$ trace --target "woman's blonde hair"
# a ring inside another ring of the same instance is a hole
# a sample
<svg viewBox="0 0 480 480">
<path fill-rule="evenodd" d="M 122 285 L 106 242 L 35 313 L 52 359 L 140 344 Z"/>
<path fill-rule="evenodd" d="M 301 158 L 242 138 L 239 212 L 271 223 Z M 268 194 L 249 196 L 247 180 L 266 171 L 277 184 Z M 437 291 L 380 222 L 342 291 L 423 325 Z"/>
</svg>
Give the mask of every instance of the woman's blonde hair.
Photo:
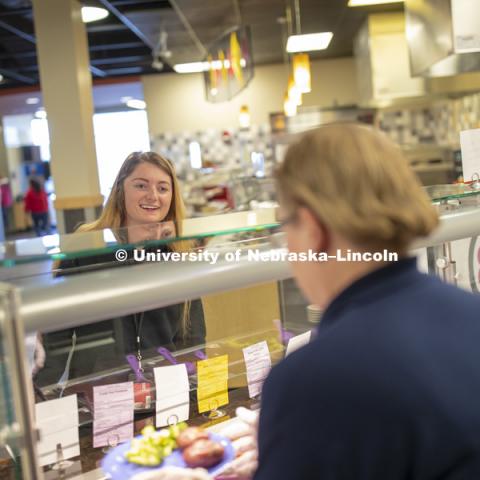
<svg viewBox="0 0 480 480">
<path fill-rule="evenodd" d="M 182 233 L 182 224 L 185 217 L 185 209 L 174 167 L 170 161 L 155 152 L 133 152 L 126 158 L 119 171 L 115 180 L 104 208 L 100 216 L 96 221 L 86 224 L 81 225 L 77 230 L 79 232 L 86 232 L 103 229 L 119 229 L 125 226 L 127 216 L 126 212 L 124 183 L 126 178 L 130 176 L 137 166 L 143 163 L 148 163 L 157 167 L 170 176 L 172 187 L 172 201 L 168 212 L 162 222 L 171 221 L 175 223 L 175 237 L 181 237 Z M 191 241 L 180 240 L 169 243 L 169 247 L 175 251 L 185 251 L 190 250 L 193 246 Z M 184 308 L 182 318 L 182 333 L 185 334 L 189 328 L 189 315 L 191 302 L 187 301 Z"/>
<path fill-rule="evenodd" d="M 428 235 L 438 224 L 438 217 L 421 185 L 399 148 L 381 132 L 367 126 L 356 124 L 339 123 L 322 127 L 306 134 L 289 148 L 284 161 L 275 176 L 282 204 L 293 212 L 300 206 L 305 206 L 324 224 L 360 247 L 371 249 L 384 249 L 404 253 L 415 238 Z"/>
</svg>

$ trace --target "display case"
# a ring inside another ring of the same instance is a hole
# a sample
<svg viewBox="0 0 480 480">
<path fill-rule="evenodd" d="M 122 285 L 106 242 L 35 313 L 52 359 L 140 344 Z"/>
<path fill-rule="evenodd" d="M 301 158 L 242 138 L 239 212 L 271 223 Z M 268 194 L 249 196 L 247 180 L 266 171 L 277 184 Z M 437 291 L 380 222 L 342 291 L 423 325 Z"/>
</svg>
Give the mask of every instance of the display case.
<svg viewBox="0 0 480 480">
<path fill-rule="evenodd" d="M 2 383 L 0 394 L 0 479 L 74 478 L 95 479 L 106 478 L 100 463 L 109 450 L 140 432 L 147 425 L 163 426 L 185 419 L 191 424 L 213 426 L 233 416 L 237 406 L 257 407 L 263 379 L 270 365 L 279 362 L 293 345 L 292 338 L 305 340 L 321 318 L 321 307 L 308 305 L 292 280 L 289 264 L 282 258 L 286 241 L 275 220 L 275 211 L 269 210 L 187 221 L 179 225 L 167 223 L 136 229 L 109 230 L 4 243 L 2 250 L 3 307 L 0 313 L 0 372 Z M 462 242 L 457 251 L 474 244 L 480 228 L 480 210 L 472 208 L 447 213 L 433 236 L 413 245 L 421 268 L 432 273 L 442 273 L 443 250 L 450 245 L 453 253 L 447 261 L 456 263 L 456 271 L 478 272 L 478 252 L 455 261 L 456 242 Z M 476 283 L 466 281 L 464 286 L 475 291 Z"/>
</svg>

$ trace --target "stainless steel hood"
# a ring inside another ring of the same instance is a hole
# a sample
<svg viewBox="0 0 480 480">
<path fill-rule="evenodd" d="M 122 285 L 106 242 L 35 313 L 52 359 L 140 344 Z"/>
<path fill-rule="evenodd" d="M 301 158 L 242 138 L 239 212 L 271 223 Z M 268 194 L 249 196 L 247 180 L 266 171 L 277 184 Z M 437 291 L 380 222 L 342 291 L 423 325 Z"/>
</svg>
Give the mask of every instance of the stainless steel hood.
<svg viewBox="0 0 480 480">
<path fill-rule="evenodd" d="M 434 77 L 449 76 L 467 72 L 480 71 L 480 0 L 406 0 L 405 4 L 406 18 L 406 33 L 409 52 L 412 76 Z"/>
</svg>

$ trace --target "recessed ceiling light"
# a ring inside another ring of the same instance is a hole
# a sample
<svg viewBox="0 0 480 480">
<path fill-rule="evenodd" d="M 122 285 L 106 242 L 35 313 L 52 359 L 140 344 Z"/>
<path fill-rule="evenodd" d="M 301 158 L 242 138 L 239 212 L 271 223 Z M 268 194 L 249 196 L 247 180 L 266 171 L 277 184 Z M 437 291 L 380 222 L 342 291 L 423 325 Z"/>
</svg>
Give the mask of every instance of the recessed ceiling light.
<svg viewBox="0 0 480 480">
<path fill-rule="evenodd" d="M 84 23 L 88 23 L 100 20 L 107 17 L 109 14 L 108 10 L 98 7 L 83 6 L 81 10 L 82 19 Z"/>
<path fill-rule="evenodd" d="M 177 64 L 173 67 L 176 73 L 196 73 L 203 72 L 207 70 L 208 70 L 208 62 L 192 62 L 190 63 Z"/>
<path fill-rule="evenodd" d="M 35 105 L 39 103 L 40 101 L 40 99 L 36 97 L 30 97 L 26 99 L 26 104 L 31 105 Z"/>
<path fill-rule="evenodd" d="M 0 82 L 2 82 L 4 78 L 3 75 L 0 74 Z"/>
<path fill-rule="evenodd" d="M 47 118 L 47 114 L 45 110 L 46 109 L 40 109 L 36 111 L 34 115 L 35 117 L 41 119 L 45 119 Z"/>
<path fill-rule="evenodd" d="M 146 102 L 142 100 L 138 99 L 131 99 L 126 102 L 126 105 L 131 108 L 138 109 L 145 109 L 146 107 Z"/>
<path fill-rule="evenodd" d="M 195 62 L 179 64 L 174 65 L 175 72 L 180 73 L 199 73 L 207 71 L 211 69 L 216 70 L 222 70 L 222 60 L 214 60 L 210 62 Z M 227 69 L 231 68 L 231 62 L 227 58 L 223 62 L 223 67 Z M 246 67 L 247 63 L 246 59 L 242 58 L 240 60 L 240 65 L 242 68 Z"/>
<path fill-rule="evenodd" d="M 304 52 L 320 50 L 323 50 L 327 48 L 333 36 L 333 32 L 323 32 L 319 33 L 300 35 L 293 35 L 288 38 L 286 50 L 290 53 Z"/>
<path fill-rule="evenodd" d="M 399 3 L 404 3 L 404 0 L 349 0 L 348 6 L 351 7 L 367 6 L 374 5 L 390 4 Z"/>
</svg>

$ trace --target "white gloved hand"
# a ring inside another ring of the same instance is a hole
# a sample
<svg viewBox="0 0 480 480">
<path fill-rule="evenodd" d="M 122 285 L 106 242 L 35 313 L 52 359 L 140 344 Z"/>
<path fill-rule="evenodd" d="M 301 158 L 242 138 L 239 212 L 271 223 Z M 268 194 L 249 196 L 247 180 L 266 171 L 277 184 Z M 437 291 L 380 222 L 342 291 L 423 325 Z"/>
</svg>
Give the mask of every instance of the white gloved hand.
<svg viewBox="0 0 480 480">
<path fill-rule="evenodd" d="M 167 467 L 156 471 L 141 473 L 134 476 L 131 480 L 213 480 L 206 470 L 198 468 L 199 469 L 187 469 L 176 467 Z"/>
<path fill-rule="evenodd" d="M 257 437 L 259 412 L 240 407 L 236 410 L 237 420 L 218 432 L 231 440 L 236 453 L 236 457 L 220 474 L 215 477 L 218 480 L 248 480 L 252 478 L 257 468 L 258 462 L 258 454 Z"/>
</svg>

